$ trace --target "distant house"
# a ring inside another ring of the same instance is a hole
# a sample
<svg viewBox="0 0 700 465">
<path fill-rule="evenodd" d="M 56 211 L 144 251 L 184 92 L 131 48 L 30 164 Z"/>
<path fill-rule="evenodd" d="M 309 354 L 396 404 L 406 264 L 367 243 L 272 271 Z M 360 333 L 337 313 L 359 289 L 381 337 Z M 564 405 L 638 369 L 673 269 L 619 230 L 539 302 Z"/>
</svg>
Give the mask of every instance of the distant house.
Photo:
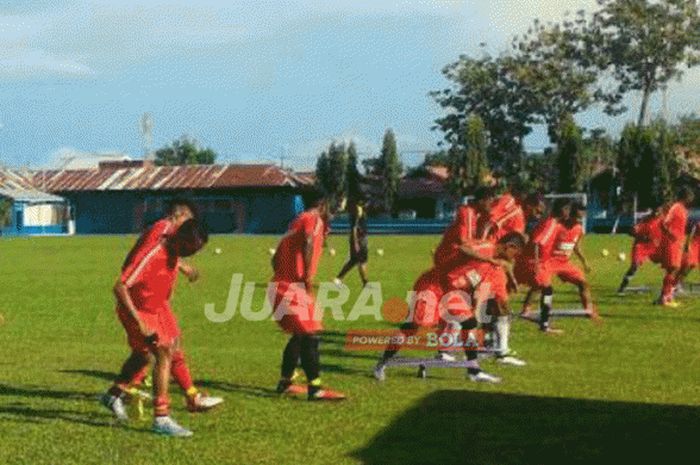
<svg viewBox="0 0 700 465">
<path fill-rule="evenodd" d="M 139 232 L 162 215 L 168 200 L 185 195 L 197 202 L 209 230 L 214 233 L 279 233 L 285 230 L 289 222 L 303 207 L 302 194 L 311 187 L 310 180 L 270 164 L 169 166 L 156 166 L 152 163 L 140 160 L 101 162 L 97 168 L 73 170 L 49 170 L 34 172 L 32 182 L 47 192 L 64 198 L 69 202 L 75 221 L 75 233 L 80 234 L 115 234 Z"/>
<path fill-rule="evenodd" d="M 428 166 L 419 173 L 412 176 L 405 176 L 400 180 L 397 196 L 396 207 L 399 212 L 415 212 L 415 218 L 432 219 L 448 219 L 452 217 L 456 206 L 454 198 L 447 189 L 447 183 L 449 175 L 447 168 L 442 166 Z"/>
<path fill-rule="evenodd" d="M 14 236 L 64 234 L 69 232 L 70 209 L 66 200 L 61 197 L 37 190 L 34 186 L 30 175 L 22 174 L 18 172 L 9 170 L 0 170 L 0 201 L 3 215 L 0 219 L 0 234 L 4 236 Z"/>
</svg>

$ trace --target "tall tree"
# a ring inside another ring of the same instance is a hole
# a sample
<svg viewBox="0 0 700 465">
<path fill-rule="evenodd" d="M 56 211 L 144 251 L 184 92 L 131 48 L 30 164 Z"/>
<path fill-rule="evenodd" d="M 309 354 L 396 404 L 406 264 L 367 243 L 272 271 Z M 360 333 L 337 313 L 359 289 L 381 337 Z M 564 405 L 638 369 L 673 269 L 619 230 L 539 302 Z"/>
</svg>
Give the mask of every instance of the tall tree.
<svg viewBox="0 0 700 465">
<path fill-rule="evenodd" d="M 397 149 L 395 135 L 391 129 L 387 129 L 383 138 L 382 148 L 377 168 L 382 191 L 381 205 L 385 213 L 393 213 L 397 193 L 403 169 Z"/>
<path fill-rule="evenodd" d="M 611 92 L 600 92 L 601 96 L 607 94 L 607 111 L 620 110 L 619 102 L 629 91 L 641 91 L 642 98 L 638 116 L 638 126 L 644 125 L 647 119 L 649 98 L 655 92 L 666 85 L 670 80 L 682 76 L 682 66 L 692 67 L 700 63 L 700 21 L 697 0 L 598 0 L 601 9 L 595 13 L 587 34 L 588 58 L 593 58 L 601 71 L 610 72 L 616 81 L 616 88 Z"/>
<path fill-rule="evenodd" d="M 197 164 L 206 165 L 215 163 L 218 154 L 210 148 L 205 148 L 201 147 L 197 140 L 187 136 L 183 136 L 155 152 L 155 163 L 162 166 L 179 165 L 195 165 Z"/>
<path fill-rule="evenodd" d="M 581 190 L 582 186 L 583 162 L 583 144 L 582 131 L 576 124 L 571 114 L 563 117 L 558 131 L 559 135 L 559 142 L 557 146 L 557 157 L 558 179 L 559 180 L 558 191 L 564 193 L 577 192 Z"/>
<path fill-rule="evenodd" d="M 346 150 L 344 144 L 337 144 L 333 142 L 326 151 L 321 154 L 317 160 L 316 171 L 316 179 L 317 185 L 325 194 L 333 206 L 339 206 L 345 197 L 346 193 L 346 184 L 348 163 Z"/>
<path fill-rule="evenodd" d="M 448 153 L 449 185 L 452 192 L 457 195 L 461 196 L 481 186 L 485 175 L 488 170 L 487 153 L 487 141 L 484 123 L 478 115 L 472 115 L 466 120 L 463 133 L 453 144 Z"/>
<path fill-rule="evenodd" d="M 12 202 L 8 199 L 0 197 L 0 228 L 5 227 L 9 225 L 12 219 Z"/>
<path fill-rule="evenodd" d="M 355 143 L 351 141 L 348 146 L 347 151 L 346 185 L 346 192 L 348 201 L 356 201 L 361 195 L 361 185 L 362 177 L 358 168 L 358 156 Z"/>
</svg>

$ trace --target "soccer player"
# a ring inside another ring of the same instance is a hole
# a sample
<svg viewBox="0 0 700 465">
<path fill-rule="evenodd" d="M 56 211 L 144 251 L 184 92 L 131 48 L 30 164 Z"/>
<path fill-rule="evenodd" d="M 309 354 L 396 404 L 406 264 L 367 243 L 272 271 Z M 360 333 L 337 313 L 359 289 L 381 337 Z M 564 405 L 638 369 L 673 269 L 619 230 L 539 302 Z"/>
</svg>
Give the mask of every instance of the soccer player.
<svg viewBox="0 0 700 465">
<path fill-rule="evenodd" d="M 532 291 L 540 291 L 540 329 L 546 333 L 560 333 L 562 332 L 551 327 L 549 320 L 553 296 L 553 289 L 551 285 L 551 276 L 547 270 L 546 263 L 552 256 L 555 244 L 559 235 L 570 216 L 571 206 L 569 201 L 565 199 L 557 199 L 554 203 L 550 216 L 538 224 L 534 231 L 521 260 L 517 260 L 514 272 L 517 281 L 530 287 Z M 528 307 L 524 307 L 520 316 L 524 318 L 530 318 Z"/>
<path fill-rule="evenodd" d="M 590 272 L 590 268 L 580 246 L 585 233 L 582 224 L 585 213 L 585 206 L 575 201 L 571 206 L 571 211 L 568 219 L 563 223 L 556 240 L 551 258 L 544 265 L 550 277 L 556 276 L 563 281 L 577 286 L 583 309 L 590 318 L 598 318 L 598 314 L 593 305 L 590 288 L 584 272 L 570 261 L 571 255 L 575 254 L 583 266 L 586 273 Z"/>
<path fill-rule="evenodd" d="M 694 268 L 697 268 L 700 263 L 700 221 L 696 221 L 691 230 L 685 252 L 683 261 L 683 265 L 681 275 L 683 279 L 687 277 Z"/>
<path fill-rule="evenodd" d="M 618 289 L 618 294 L 623 294 L 641 265 L 649 260 L 658 264 L 659 258 L 659 248 L 663 233 L 662 234 L 661 224 L 664 217 L 664 209 L 662 205 L 652 210 L 650 214 L 641 219 L 641 221 L 634 226 L 632 233 L 634 240 L 631 255 L 631 263 L 629 268 L 625 274 Z"/>
<path fill-rule="evenodd" d="M 660 249 L 661 265 L 666 271 L 661 294 L 657 304 L 676 309 L 680 304 L 673 299 L 674 288 L 679 283 L 684 248 L 685 244 L 688 215 L 688 207 L 694 202 L 694 192 L 690 189 L 686 187 L 680 189 L 675 203 L 671 205 L 661 224 L 662 234 Z"/>
<path fill-rule="evenodd" d="M 406 336 L 414 335 L 420 328 L 434 328 L 438 325 L 445 326 L 447 318 L 451 321 L 457 316 L 462 331 L 469 331 L 477 328 L 478 323 L 473 310 L 484 302 L 494 299 L 503 305 L 496 309 L 497 315 L 507 315 L 506 296 L 506 277 L 502 267 L 475 259 L 468 263 L 462 263 L 453 268 L 442 268 L 434 267 L 423 273 L 413 285 L 414 295 L 411 307 L 411 321 L 401 324 L 399 331 Z M 491 254 L 500 260 L 511 261 L 522 251 L 524 241 L 521 235 L 514 234 L 503 237 L 498 244 L 491 247 Z M 465 347 L 465 354 L 471 365 L 467 371 L 468 378 L 475 382 L 499 383 L 501 379 L 485 372 L 478 366 L 477 353 L 472 347 Z M 396 345 L 389 345 L 374 368 L 374 377 L 380 381 L 384 380 L 386 363 L 398 353 L 400 347 Z M 499 349 L 498 353 L 502 360 L 508 362 L 515 358 L 509 353 L 508 342 L 509 325 L 499 324 Z M 472 306 L 470 299 L 459 297 L 462 291 L 476 298 L 477 305 Z"/>
<path fill-rule="evenodd" d="M 170 305 L 171 294 L 177 277 L 180 258 L 195 255 L 208 241 L 207 233 L 195 219 L 189 219 L 179 226 L 176 232 L 162 240 L 143 256 L 132 256 L 133 260 L 125 267 L 114 287 L 117 304 L 117 314 L 126 331 L 132 352 L 124 364 L 113 385 L 102 398 L 102 402 L 120 420 L 128 419 L 122 400 L 124 390 L 137 373 L 149 364 L 151 354 L 155 357 L 154 378 L 154 416 L 153 431 L 164 435 L 182 437 L 191 436 L 192 432 L 182 427 L 169 416 L 169 398 L 168 393 L 172 356 L 177 349 L 180 330 Z"/>
<path fill-rule="evenodd" d="M 488 215 L 481 215 L 479 223 L 479 237 L 482 239 L 492 239 L 496 241 L 500 238 L 511 232 L 525 233 L 526 227 L 526 221 L 525 212 L 515 197 L 511 194 L 507 192 L 499 197 L 494 203 Z"/>
<path fill-rule="evenodd" d="M 362 203 L 358 201 L 351 207 L 350 222 L 351 226 L 350 237 L 350 257 L 341 270 L 334 281 L 337 285 L 341 284 L 344 277 L 353 267 L 357 266 L 363 286 L 366 286 L 368 282 L 367 273 L 368 251 L 367 226 L 366 215 Z"/>
<path fill-rule="evenodd" d="M 487 259 L 471 248 L 470 243 L 478 238 L 478 232 L 479 216 L 488 216 L 494 200 L 493 189 L 482 187 L 475 192 L 474 205 L 461 205 L 458 209 L 454 220 L 444 233 L 441 241 L 434 254 L 434 265 L 438 267 L 442 266 L 461 256 L 466 259 L 471 258 L 486 260 Z"/>
<path fill-rule="evenodd" d="M 184 198 L 175 198 L 169 202 L 167 211 L 165 216 L 156 222 L 147 230 L 142 235 L 129 253 L 121 269 L 125 270 L 130 264 L 140 260 L 158 244 L 170 236 L 185 222 L 191 219 L 198 220 L 199 216 L 198 207 L 191 201 Z M 201 412 L 209 410 L 224 402 L 224 398 L 211 396 L 198 390 L 193 382 L 190 370 L 185 360 L 184 352 L 179 343 L 172 356 L 171 375 L 180 387 L 185 395 L 187 409 L 192 412 Z M 183 260 L 179 260 L 178 269 L 191 283 L 199 280 L 199 273 L 197 269 Z M 130 392 L 141 385 L 149 372 L 149 366 L 146 366 L 129 381 Z"/>
<path fill-rule="evenodd" d="M 322 330 L 322 324 L 316 310 L 312 284 L 316 273 L 322 250 L 326 228 L 330 218 L 330 213 L 327 201 L 315 193 L 309 203 L 309 208 L 293 220 L 286 235 L 281 239 L 272 260 L 274 275 L 272 281 L 274 286 L 269 289 L 268 297 L 272 303 L 279 324 L 284 331 L 290 334 L 290 338 L 283 352 L 280 380 L 276 391 L 281 394 L 295 394 L 305 392 L 301 387 L 293 385 L 292 380 L 295 369 L 300 362 L 308 381 L 307 392 L 308 400 L 341 400 L 345 398 L 342 393 L 323 388 L 320 376 L 319 334 Z"/>
</svg>

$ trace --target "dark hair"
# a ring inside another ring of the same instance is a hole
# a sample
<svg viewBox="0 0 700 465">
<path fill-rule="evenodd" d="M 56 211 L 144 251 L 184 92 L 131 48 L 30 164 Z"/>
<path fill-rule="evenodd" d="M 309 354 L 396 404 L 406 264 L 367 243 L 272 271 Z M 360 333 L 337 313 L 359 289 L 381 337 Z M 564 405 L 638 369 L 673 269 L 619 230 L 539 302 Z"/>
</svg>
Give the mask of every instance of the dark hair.
<svg viewBox="0 0 700 465">
<path fill-rule="evenodd" d="M 498 240 L 499 244 L 515 246 L 516 247 L 523 248 L 526 244 L 526 240 L 524 235 L 518 232 L 514 231 L 506 234 Z"/>
<path fill-rule="evenodd" d="M 571 205 L 571 201 L 568 199 L 563 198 L 559 198 L 554 201 L 552 208 L 552 214 L 557 217 L 561 216 L 564 209 L 564 208 L 572 206 Z"/>
<path fill-rule="evenodd" d="M 304 199 L 305 209 L 315 208 L 321 205 L 325 200 L 325 196 L 321 191 L 317 190 L 313 190 L 308 192 L 304 195 Z"/>
<path fill-rule="evenodd" d="M 484 186 L 476 189 L 474 193 L 474 200 L 477 201 L 493 198 L 495 197 L 495 192 L 493 188 Z"/>
<path fill-rule="evenodd" d="M 581 201 L 573 201 L 570 205 L 572 214 L 576 213 L 581 211 L 585 213 L 586 212 L 586 208 Z"/>
<path fill-rule="evenodd" d="M 208 234 L 206 230 L 199 221 L 193 219 L 189 219 L 180 226 L 174 235 L 173 239 L 180 245 L 178 253 L 180 257 L 187 257 L 193 255 L 203 248 L 208 241 Z"/>
<path fill-rule="evenodd" d="M 188 198 L 182 197 L 175 197 L 177 198 L 170 199 L 167 203 L 167 214 L 172 215 L 178 207 L 186 207 L 191 211 L 194 218 L 199 219 L 200 215 L 199 209 L 194 201 Z"/>
<path fill-rule="evenodd" d="M 543 202 L 544 202 L 545 198 L 544 197 L 541 193 L 537 192 L 532 192 L 527 195 L 524 200 L 524 204 L 533 206 L 538 205 Z"/>
<path fill-rule="evenodd" d="M 695 194 L 694 190 L 687 186 L 682 186 L 678 191 L 677 199 L 681 200 L 685 200 L 690 198 L 694 196 Z"/>
</svg>

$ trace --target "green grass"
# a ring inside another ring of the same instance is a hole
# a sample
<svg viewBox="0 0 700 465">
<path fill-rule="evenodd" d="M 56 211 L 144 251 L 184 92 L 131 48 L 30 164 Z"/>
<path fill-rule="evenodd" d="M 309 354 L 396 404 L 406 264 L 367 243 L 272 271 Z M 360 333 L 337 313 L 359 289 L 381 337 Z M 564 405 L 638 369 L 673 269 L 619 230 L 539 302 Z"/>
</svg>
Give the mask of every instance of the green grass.
<svg viewBox="0 0 700 465">
<path fill-rule="evenodd" d="M 533 324 L 515 322 L 511 344 L 530 364 L 521 369 L 484 364 L 487 369 L 505 377 L 499 386 L 475 385 L 465 380 L 462 370 L 433 369 L 427 380 L 416 379 L 412 369 L 393 369 L 381 386 L 369 376 L 376 353 L 343 351 L 342 334 L 350 328 L 390 328 L 389 324 L 363 320 L 353 323 L 327 320 L 322 355 L 325 382 L 350 394 L 347 402 L 332 405 L 278 398 L 270 392 L 277 380 L 280 355 L 286 339 L 272 321 L 248 322 L 237 316 L 227 323 L 213 324 L 204 317 L 204 303 L 225 304 L 232 272 L 243 272 L 248 280 L 264 283 L 270 275 L 268 248 L 275 246 L 276 237 L 214 237 L 206 251 L 194 259 L 204 278 L 193 286 L 180 281 L 174 301 L 191 367 L 199 384 L 227 401 L 221 410 L 193 416 L 184 410 L 177 388 L 173 386 L 174 416 L 196 433 L 190 440 L 165 439 L 149 434 L 150 421 L 133 421 L 126 427 L 116 426 L 95 399 L 108 385 L 127 353 L 124 335 L 114 313 L 111 286 L 133 237 L 56 238 L 0 240 L 1 274 L 0 312 L 5 318 L 0 330 L 0 464 L 174 464 L 517 463 L 628 462 L 669 461 L 671 456 L 692 453 L 694 436 L 700 427 L 700 300 L 685 299 L 683 309 L 668 311 L 650 305 L 652 294 L 619 298 L 613 293 L 627 264 L 612 258 L 630 247 L 627 237 L 589 236 L 585 244 L 595 270 L 591 277 L 594 295 L 606 323 L 599 327 L 577 318 L 558 322 L 567 333 L 557 338 L 540 335 Z M 371 276 L 382 283 L 385 296 L 403 296 L 418 274 L 430 265 L 429 253 L 438 237 L 372 237 L 371 246 L 385 248 L 384 258 L 371 254 Z M 346 250 L 346 238 L 333 236 L 329 243 L 339 251 L 336 257 L 324 256 L 318 279 L 331 277 L 342 264 Z M 577 300 L 571 288 L 559 284 L 554 306 L 569 307 Z M 636 281 L 658 287 L 662 274 L 649 265 Z M 360 291 L 355 274 L 347 280 L 355 296 Z M 255 303 L 262 304 L 262 289 L 256 289 Z M 613 253 L 606 259 L 599 252 L 604 246 Z M 224 249 L 220 256 L 211 252 L 217 247 Z"/>
</svg>

